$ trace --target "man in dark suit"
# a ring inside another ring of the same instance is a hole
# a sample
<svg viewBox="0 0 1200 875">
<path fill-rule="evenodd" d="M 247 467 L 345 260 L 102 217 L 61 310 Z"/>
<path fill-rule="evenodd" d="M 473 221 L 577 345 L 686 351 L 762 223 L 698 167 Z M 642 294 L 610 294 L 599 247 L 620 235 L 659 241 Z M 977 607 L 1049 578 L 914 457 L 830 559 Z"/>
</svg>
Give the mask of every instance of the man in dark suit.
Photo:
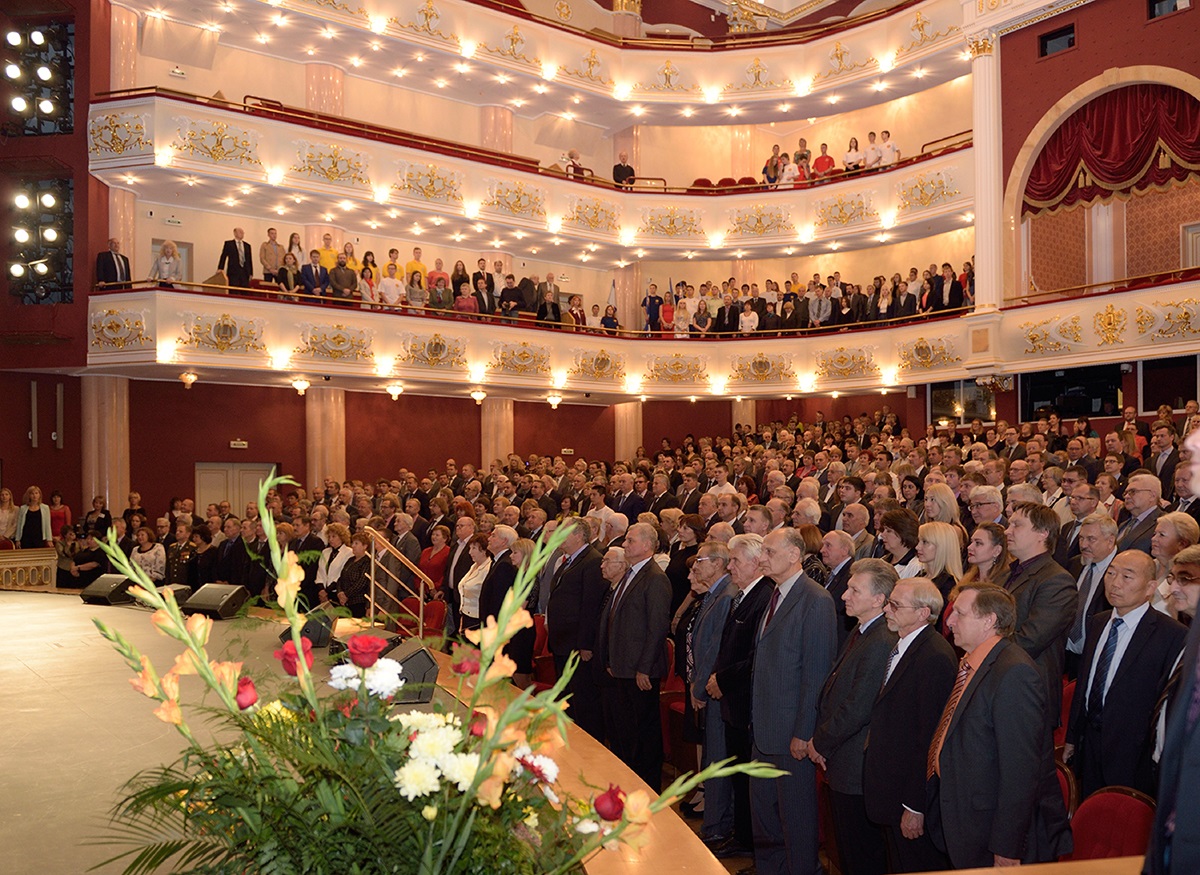
<svg viewBox="0 0 1200 875">
<path fill-rule="evenodd" d="M 614 496 L 610 505 L 616 513 L 624 514 L 630 522 L 636 522 L 639 514 L 646 510 L 646 502 L 635 492 L 633 475 L 627 472 L 617 476 L 617 492 Z"/>
<path fill-rule="evenodd" d="M 129 288 L 131 277 L 130 264 L 128 258 L 120 252 L 120 240 L 114 237 L 108 240 L 108 250 L 98 253 L 96 260 L 96 275 L 97 283 L 106 285 L 111 289 Z"/>
<path fill-rule="evenodd" d="M 933 627 L 942 613 L 943 599 L 937 587 L 929 580 L 917 578 L 897 582 L 884 608 L 888 628 L 899 637 L 889 655 L 880 690 L 871 711 L 863 768 L 863 795 L 868 818 L 883 828 L 890 872 L 933 871 L 950 867 L 945 855 L 933 845 L 925 823 L 927 753 L 942 710 L 953 686 L 956 664 L 953 648 Z"/>
<path fill-rule="evenodd" d="M 560 293 L 560 287 L 555 281 L 555 275 L 552 270 L 546 274 L 545 281 L 538 283 L 536 287 L 536 294 L 535 303 L 532 309 L 536 312 L 538 305 L 545 301 L 547 292 L 552 294 L 551 300 L 557 305 Z"/>
<path fill-rule="evenodd" d="M 319 555 L 326 545 L 311 531 L 311 519 L 308 515 L 302 514 L 293 519 L 296 537 L 288 547 L 299 556 L 307 552 L 318 554 L 310 560 L 300 562 L 304 572 L 304 579 L 301 584 L 301 592 L 308 607 L 313 608 L 319 603 L 319 588 L 315 582 L 319 563 Z"/>
<path fill-rule="evenodd" d="M 479 616 L 481 624 L 485 624 L 488 617 L 498 617 L 502 606 L 504 597 L 512 587 L 517 577 L 517 568 L 509 559 L 510 547 L 517 539 L 517 533 L 511 526 L 497 525 L 489 536 L 488 543 L 488 550 L 492 555 L 492 565 L 481 587 L 479 599 Z"/>
<path fill-rule="evenodd" d="M 616 185 L 623 188 L 631 187 L 636 174 L 634 168 L 628 164 L 628 154 L 623 151 L 618 156 L 619 160 L 613 167 L 613 180 Z"/>
<path fill-rule="evenodd" d="M 934 278 L 932 283 L 933 289 L 933 310 L 952 309 L 962 308 L 964 301 L 964 291 L 962 285 L 955 276 L 952 265 L 944 262 L 941 274 Z"/>
<path fill-rule="evenodd" d="M 670 480 L 666 474 L 660 472 L 653 476 L 648 510 L 661 518 L 661 512 L 666 509 L 679 507 L 679 500 L 670 488 Z"/>
<path fill-rule="evenodd" d="M 1115 785 L 1131 787 L 1154 795 L 1151 755 L 1154 746 L 1152 718 L 1162 686 L 1181 651 L 1186 634 L 1185 626 L 1152 608 L 1149 602 L 1157 584 L 1155 562 L 1150 556 L 1135 550 L 1118 554 L 1109 565 L 1104 581 L 1106 596 L 1113 609 L 1092 617 L 1067 730 L 1064 757 L 1079 778 L 1080 798 L 1085 799 L 1101 787 Z"/>
<path fill-rule="evenodd" d="M 607 733 L 612 752 L 632 769 L 656 792 L 661 785 L 663 750 L 659 697 L 660 682 L 668 668 L 666 641 L 670 620 L 671 584 L 653 558 L 659 542 L 656 530 L 647 524 L 636 524 L 628 528 L 623 549 L 629 569 L 613 591 L 602 611 L 598 633 L 596 659 Z"/>
<path fill-rule="evenodd" d="M 730 539 L 728 568 L 734 585 L 733 600 L 722 631 L 717 655 L 705 688 L 708 697 L 718 703 L 724 725 L 726 753 L 742 764 L 751 761 L 751 734 L 750 730 L 753 656 L 759 625 L 771 596 L 773 582 L 762 576 L 763 540 L 758 535 L 737 535 Z M 732 779 L 734 820 L 732 837 L 713 851 L 719 858 L 752 854 L 753 842 L 748 777 L 735 774 Z"/>
<path fill-rule="evenodd" d="M 233 287 L 248 288 L 253 272 L 252 250 L 250 246 L 244 239 L 244 229 L 235 227 L 233 239 L 224 242 L 217 269 L 225 272 L 229 285 Z"/>
<path fill-rule="evenodd" d="M 859 621 L 855 618 L 849 615 L 843 596 L 851 576 L 851 568 L 854 558 L 854 539 L 844 531 L 836 530 L 825 534 L 822 539 L 821 558 L 829 570 L 829 574 L 825 582 L 825 588 L 833 599 L 838 621 L 837 626 L 838 646 L 840 650 Z"/>
<path fill-rule="evenodd" d="M 699 505 L 701 493 L 698 478 L 694 470 L 687 468 L 683 473 L 683 481 L 678 491 L 679 506 L 685 515 L 699 513 Z"/>
<path fill-rule="evenodd" d="M 1016 601 L 1016 623 L 1014 642 L 1025 651 L 1041 671 L 1046 691 L 1043 701 L 1047 708 L 1045 716 L 1049 728 L 1059 725 L 1066 639 L 1077 608 L 1077 592 L 1075 580 L 1051 558 L 1059 529 L 1059 518 L 1053 510 L 1041 504 L 1019 503 L 1013 508 L 1007 531 L 1009 550 L 1015 561 L 1004 587 Z"/>
<path fill-rule="evenodd" d="M 1076 613 L 1068 634 L 1065 661 L 1066 676 L 1071 679 L 1077 678 L 1081 656 L 1088 641 L 1087 631 L 1092 617 L 1111 608 L 1105 595 L 1104 578 L 1110 563 L 1116 555 L 1116 539 L 1117 525 L 1107 513 L 1100 511 L 1084 519 L 1078 538 L 1081 553 L 1068 564 L 1067 571 L 1076 581 L 1077 596 Z"/>
<path fill-rule="evenodd" d="M 478 310 L 481 315 L 492 316 L 497 308 L 497 300 L 492 287 L 494 283 L 493 275 L 488 273 L 481 277 L 478 272 L 475 274 L 473 295 L 478 305 Z"/>
<path fill-rule="evenodd" d="M 1125 508 L 1132 515 L 1118 530 L 1117 548 L 1120 553 L 1130 549 L 1136 549 L 1149 554 L 1151 549 L 1151 543 L 1158 517 L 1161 516 L 1160 501 L 1162 497 L 1162 488 L 1159 478 L 1145 474 L 1136 474 L 1130 477 L 1125 492 Z"/>
<path fill-rule="evenodd" d="M 907 283 L 902 281 L 897 290 L 894 304 L 895 310 L 895 318 L 910 318 L 916 315 L 917 310 L 918 298 L 909 287 Z"/>
<path fill-rule="evenodd" d="M 1068 499 L 1070 508 L 1074 519 L 1060 528 L 1054 555 L 1055 561 L 1064 568 L 1069 568 L 1069 563 L 1079 555 L 1080 549 L 1078 538 L 1084 520 L 1098 509 L 1100 496 L 1096 486 L 1085 483 L 1081 483 L 1074 487 Z"/>
<path fill-rule="evenodd" d="M 712 332 L 718 334 L 736 333 L 738 329 L 740 309 L 735 306 L 731 295 L 725 294 L 722 306 L 718 308 L 713 321 Z"/>
<path fill-rule="evenodd" d="M 773 531 L 764 539 L 765 571 L 776 582 L 759 633 L 754 662 L 752 698 L 753 758 L 786 772 L 778 779 L 751 779 L 751 810 L 754 829 L 756 870 L 767 875 L 814 875 L 821 871 L 818 856 L 816 781 L 814 764 L 808 758 L 809 743 L 816 728 L 818 696 L 836 655 L 836 614 L 831 596 L 804 573 L 805 544 L 797 529 L 786 528 Z"/>
<path fill-rule="evenodd" d="M 1188 466 L 1176 466 L 1174 478 L 1174 493 L 1175 499 L 1167 512 L 1177 511 L 1186 513 L 1200 524 L 1200 500 L 1197 499 L 1192 490 L 1190 470 Z"/>
<path fill-rule="evenodd" d="M 409 513 L 397 513 L 394 517 L 393 527 L 396 533 L 391 544 L 415 566 L 419 562 L 421 550 L 420 543 L 412 531 L 413 519 Z M 408 592 L 404 588 L 417 590 L 415 573 L 406 565 L 399 563 L 394 573 L 399 580 L 395 580 L 388 576 L 385 580 L 385 587 L 395 600 L 389 599 L 384 602 L 386 612 L 391 613 L 398 613 L 399 601 L 408 596 Z M 487 615 L 480 615 L 482 619 Z"/>
<path fill-rule="evenodd" d="M 1146 457 L 1146 466 L 1159 478 L 1162 488 L 1162 497 L 1169 501 L 1173 498 L 1174 480 L 1174 473 L 1179 461 L 1179 453 L 1175 445 L 1176 434 L 1174 426 L 1169 423 L 1156 423 L 1153 427 L 1153 433 L 1149 451 Z"/>
<path fill-rule="evenodd" d="M 472 566 L 473 562 L 468 549 L 470 541 L 476 533 L 476 524 L 474 519 L 466 515 L 459 517 L 455 524 L 455 538 L 451 545 L 451 555 L 446 567 L 446 575 L 443 587 L 444 598 L 447 603 L 447 629 L 456 634 L 459 628 L 458 617 L 461 607 L 459 583 Z"/>
<path fill-rule="evenodd" d="M 554 657 L 557 675 L 562 675 L 571 652 L 579 653 L 580 663 L 568 684 L 570 714 L 578 726 L 598 740 L 603 741 L 603 714 L 591 665 L 601 613 L 608 586 L 601 573 L 601 555 L 589 544 L 590 528 L 575 518 L 564 521 L 567 533 L 561 547 L 562 557 L 551 578 L 549 598 L 545 611 L 548 646 Z"/>
<path fill-rule="evenodd" d="M 236 516 L 229 516 L 222 522 L 225 539 L 218 548 L 219 552 L 214 565 L 214 582 L 241 585 L 246 584 L 246 575 L 249 559 L 241 535 L 241 522 Z"/>
<path fill-rule="evenodd" d="M 320 262 L 320 251 L 314 248 L 310 253 L 310 262 L 302 266 L 300 270 L 300 281 L 306 295 L 321 296 L 328 294 L 329 280 L 328 270 Z"/>
<path fill-rule="evenodd" d="M 881 873 L 886 870 L 886 850 L 882 832 L 868 820 L 863 793 L 864 752 L 873 705 L 882 687 L 891 651 L 899 639 L 889 628 L 882 612 L 897 580 L 897 572 L 884 560 L 864 560 L 854 564 L 842 597 L 847 615 L 856 621 L 858 625 L 840 650 L 838 659 L 822 688 L 818 703 L 817 727 L 808 750 L 810 759 L 825 770 L 831 793 L 834 834 L 843 870 L 849 873 Z"/>
<path fill-rule="evenodd" d="M 946 851 L 955 869 L 1050 862 L 1072 848 L 1063 798 L 1054 767 L 1051 726 L 1044 716 L 1047 710 L 1044 679 L 1026 652 L 1010 639 L 1017 627 L 1017 606 L 1011 594 L 991 584 L 969 584 L 959 592 L 947 624 L 965 654 L 929 749 L 927 771 L 932 808 L 928 819 L 934 843 Z"/>
<path fill-rule="evenodd" d="M 497 292 L 494 275 L 488 270 L 486 260 L 481 257 L 477 263 L 477 270 L 471 275 L 472 290 L 480 290 L 479 282 L 483 279 L 486 300 L 494 303 L 494 296 Z M 486 310 L 481 308 L 481 313 L 492 314 L 494 306 Z"/>
</svg>

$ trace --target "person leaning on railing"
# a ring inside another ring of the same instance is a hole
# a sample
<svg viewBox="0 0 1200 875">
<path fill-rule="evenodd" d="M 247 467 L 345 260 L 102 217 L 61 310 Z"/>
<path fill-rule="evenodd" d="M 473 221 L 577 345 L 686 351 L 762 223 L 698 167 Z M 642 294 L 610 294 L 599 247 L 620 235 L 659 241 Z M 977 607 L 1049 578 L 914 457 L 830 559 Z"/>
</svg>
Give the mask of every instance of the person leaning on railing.
<svg viewBox="0 0 1200 875">
<path fill-rule="evenodd" d="M 174 282 L 182 282 L 182 270 L 181 261 L 177 247 L 173 241 L 167 240 L 162 243 L 159 254 L 154 261 L 149 277 L 151 281 L 158 280 L 160 285 L 170 288 Z"/>
<path fill-rule="evenodd" d="M 478 314 L 479 310 L 479 302 L 475 295 L 473 295 L 470 289 L 470 282 L 464 281 L 458 286 L 458 290 L 453 301 L 452 308 L 454 312 L 466 314 Z"/>
<path fill-rule="evenodd" d="M 328 271 L 321 263 L 321 251 L 314 248 L 309 252 L 310 262 L 302 267 L 300 271 L 300 280 L 306 294 L 312 296 L 322 296 L 327 295 L 330 281 Z"/>
<path fill-rule="evenodd" d="M 278 272 L 276 278 L 279 289 L 284 292 L 286 300 L 296 300 L 295 295 L 297 288 L 301 286 L 300 268 L 293 253 L 288 252 L 283 255 L 283 263 Z"/>
</svg>

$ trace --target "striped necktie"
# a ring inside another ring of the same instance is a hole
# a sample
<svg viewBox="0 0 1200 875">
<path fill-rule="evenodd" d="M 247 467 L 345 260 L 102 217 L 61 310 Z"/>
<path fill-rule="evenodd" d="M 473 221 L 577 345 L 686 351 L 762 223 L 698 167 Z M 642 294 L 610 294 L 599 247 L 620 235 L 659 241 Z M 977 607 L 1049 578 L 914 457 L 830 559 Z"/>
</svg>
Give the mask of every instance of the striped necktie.
<svg viewBox="0 0 1200 875">
<path fill-rule="evenodd" d="M 944 709 L 930 746 L 927 759 L 927 779 L 931 777 L 936 773 L 941 774 L 938 762 L 947 730 L 967 685 L 971 667 L 965 656 L 961 661 L 955 684 Z"/>
</svg>

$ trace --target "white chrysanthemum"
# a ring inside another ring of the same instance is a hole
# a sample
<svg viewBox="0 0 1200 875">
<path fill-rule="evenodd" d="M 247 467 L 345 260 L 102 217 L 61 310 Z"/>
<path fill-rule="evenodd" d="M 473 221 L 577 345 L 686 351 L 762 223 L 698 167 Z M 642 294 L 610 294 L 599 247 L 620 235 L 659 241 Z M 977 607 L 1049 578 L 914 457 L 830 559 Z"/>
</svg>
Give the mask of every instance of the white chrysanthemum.
<svg viewBox="0 0 1200 875">
<path fill-rule="evenodd" d="M 462 734 L 460 730 L 454 727 L 444 725 L 425 729 L 419 731 L 409 748 L 409 755 L 414 758 L 424 758 L 439 763 L 454 753 L 456 747 L 462 740 Z"/>
<path fill-rule="evenodd" d="M 524 765 L 539 781 L 550 784 L 554 783 L 558 778 L 559 768 L 556 762 L 549 757 L 541 755 L 532 755 L 524 758 Z"/>
<path fill-rule="evenodd" d="M 329 685 L 337 690 L 358 689 L 361 683 L 358 668 L 350 663 L 335 665 L 330 672 Z"/>
<path fill-rule="evenodd" d="M 439 772 L 435 764 L 422 759 L 409 761 L 396 772 L 395 783 L 401 794 L 410 801 L 417 797 L 436 792 L 440 788 Z"/>
<path fill-rule="evenodd" d="M 600 831 L 600 826 L 596 821 L 588 819 L 590 820 L 581 820 L 575 825 L 576 832 L 586 835 L 596 833 Z"/>
<path fill-rule="evenodd" d="M 461 793 L 469 790 L 475 778 L 479 768 L 480 761 L 478 753 L 461 753 L 457 754 L 451 754 L 438 761 L 447 781 L 453 783 Z"/>
<path fill-rule="evenodd" d="M 448 721 L 446 715 L 431 712 L 415 711 L 408 711 L 396 715 L 392 718 L 408 731 L 422 731 L 447 725 Z"/>
<path fill-rule="evenodd" d="M 402 675 L 401 665 L 397 661 L 386 659 L 379 659 L 376 663 L 365 671 L 365 682 L 367 689 L 371 694 L 381 698 L 391 698 L 404 685 L 405 681 Z"/>
</svg>

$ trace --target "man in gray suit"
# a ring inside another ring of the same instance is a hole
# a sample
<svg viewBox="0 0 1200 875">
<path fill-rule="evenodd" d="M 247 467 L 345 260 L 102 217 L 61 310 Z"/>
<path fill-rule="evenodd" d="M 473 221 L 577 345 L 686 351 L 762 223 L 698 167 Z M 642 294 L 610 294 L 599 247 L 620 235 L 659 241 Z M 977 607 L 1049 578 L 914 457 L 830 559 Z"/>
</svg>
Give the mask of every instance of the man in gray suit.
<svg viewBox="0 0 1200 875">
<path fill-rule="evenodd" d="M 807 753 L 817 723 L 817 703 L 821 687 L 833 664 L 836 651 L 836 614 L 831 596 L 803 573 L 804 541 L 796 529 L 782 529 L 771 532 L 764 541 L 764 569 L 776 584 L 760 629 L 753 672 L 752 705 L 753 758 L 787 772 L 781 778 L 751 780 L 751 806 L 755 844 L 755 866 L 759 875 L 815 875 L 822 870 L 818 861 L 817 810 L 815 768 Z"/>
<path fill-rule="evenodd" d="M 393 518 L 393 524 L 396 534 L 392 542 L 394 547 L 415 566 L 419 562 L 421 550 L 420 544 L 412 531 L 413 519 L 408 513 L 396 513 Z M 386 588 L 398 601 L 410 595 L 404 586 L 416 592 L 417 588 L 415 574 L 406 564 L 396 561 L 394 569 L 395 578 L 389 575 L 386 579 Z M 384 599 L 379 605 L 386 613 L 394 615 L 400 613 L 399 602 L 391 599 Z"/>
<path fill-rule="evenodd" d="M 661 785 L 663 751 L 659 696 L 660 681 L 668 669 L 666 642 L 670 620 L 671 585 L 668 578 L 653 559 L 658 543 L 658 533 L 651 525 L 640 523 L 628 528 L 623 546 L 629 569 L 613 591 L 602 611 L 596 645 L 599 651 L 597 661 L 605 721 L 612 752 L 632 769 L 657 793 Z"/>
<path fill-rule="evenodd" d="M 848 616 L 856 619 L 858 624 L 842 648 L 835 666 L 820 691 L 817 728 L 809 747 L 809 758 L 825 770 L 831 792 L 834 836 L 843 870 L 852 875 L 868 875 L 885 872 L 887 864 L 883 833 L 868 820 L 863 793 L 864 750 L 875 699 L 883 684 L 891 652 L 898 639 L 883 617 L 884 607 L 899 576 L 892 565 L 881 559 L 866 559 L 854 563 L 842 596 Z"/>
<path fill-rule="evenodd" d="M 1117 547 L 1118 552 L 1132 549 L 1150 553 L 1151 547 L 1151 540 L 1155 530 L 1158 517 L 1163 514 L 1159 502 L 1163 496 L 1162 484 L 1156 476 L 1145 474 L 1138 474 L 1130 477 L 1124 493 L 1125 508 L 1132 515 L 1118 530 Z"/>
</svg>

